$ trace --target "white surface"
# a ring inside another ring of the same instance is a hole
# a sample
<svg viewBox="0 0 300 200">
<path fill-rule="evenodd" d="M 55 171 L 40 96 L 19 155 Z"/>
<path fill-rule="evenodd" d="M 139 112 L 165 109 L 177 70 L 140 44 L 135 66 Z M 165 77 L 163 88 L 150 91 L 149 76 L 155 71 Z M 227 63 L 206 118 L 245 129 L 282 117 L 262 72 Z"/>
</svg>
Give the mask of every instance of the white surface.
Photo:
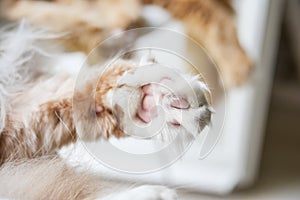
<svg viewBox="0 0 300 200">
<path fill-rule="evenodd" d="M 282 1 L 278 0 L 237 0 L 235 3 L 238 15 L 237 20 L 240 37 L 243 44 L 256 63 L 256 68 L 253 80 L 251 80 L 249 84 L 229 92 L 227 98 L 226 109 L 227 109 L 223 132 L 220 140 L 212 152 L 204 160 L 199 160 L 199 148 L 206 134 L 202 134 L 183 158 L 170 167 L 154 173 L 142 175 L 133 175 L 117 172 L 100 165 L 87 153 L 82 148 L 79 144 L 71 154 L 65 152 L 69 152 L 70 148 L 63 150 L 63 155 L 76 162 L 89 163 L 91 168 L 99 173 L 124 179 L 139 180 L 152 183 L 167 184 L 177 187 L 181 187 L 196 191 L 202 191 L 221 194 L 229 193 L 238 186 L 245 186 L 251 184 L 255 177 L 259 158 L 265 120 L 265 116 L 268 105 L 270 86 L 272 78 L 275 53 L 278 33 L 279 16 Z M 169 26 L 175 26 L 172 22 Z M 175 30 L 178 30 L 177 25 Z"/>
</svg>

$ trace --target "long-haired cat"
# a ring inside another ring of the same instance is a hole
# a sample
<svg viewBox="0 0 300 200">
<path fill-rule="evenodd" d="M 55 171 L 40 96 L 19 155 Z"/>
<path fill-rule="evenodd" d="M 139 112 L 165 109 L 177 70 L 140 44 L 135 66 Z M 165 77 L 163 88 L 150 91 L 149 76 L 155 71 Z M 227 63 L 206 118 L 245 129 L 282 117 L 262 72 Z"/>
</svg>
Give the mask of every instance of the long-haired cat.
<svg viewBox="0 0 300 200">
<path fill-rule="evenodd" d="M 109 102 L 111 92 L 126 94 L 136 93 L 135 109 L 130 113 L 138 123 L 148 124 L 158 116 L 155 110 L 157 103 L 156 99 L 160 99 L 158 103 L 171 112 L 183 111 L 191 118 L 187 123 L 178 121 L 176 115 L 168 117 L 167 129 L 169 133 L 195 129 L 199 132 L 209 123 L 212 110 L 205 95 L 209 89 L 196 78 L 182 74 L 197 93 L 197 103 L 191 100 L 186 88 L 177 87 L 181 80 L 157 70 L 149 80 L 141 81 L 142 77 L 135 77 L 133 72 L 134 83 L 118 83 L 123 76 L 140 68 L 140 64 L 129 60 L 122 60 L 118 62 L 100 78 L 98 68 L 93 68 L 82 82 L 81 87 L 74 92 L 75 76 L 70 74 L 52 73 L 50 69 L 55 67 L 51 61 L 55 58 L 48 47 L 50 43 L 58 39 L 56 35 L 47 33 L 21 22 L 19 26 L 4 28 L 0 34 L 0 136 L 0 195 L 5 198 L 20 199 L 151 199 L 176 199 L 177 195 L 174 191 L 162 186 L 128 186 L 121 184 L 112 183 L 97 176 L 68 166 L 56 155 L 56 151 L 62 147 L 78 140 L 91 141 L 113 137 L 119 138 L 125 136 L 123 131 L 128 124 L 124 115 L 124 105 L 116 103 L 112 106 Z M 181 0 L 169 1 L 134 0 L 124 1 L 114 1 L 104 0 L 82 1 L 77 0 L 31 1 L 3 0 L 4 16 L 10 19 L 17 20 L 24 17 L 37 26 L 47 25 L 54 33 L 69 33 L 64 38 L 66 49 L 81 50 L 88 53 L 97 43 L 116 29 L 125 29 L 138 19 L 141 5 L 150 3 L 162 6 L 186 24 L 192 36 L 204 44 L 215 58 L 227 79 L 228 86 L 243 82 L 250 68 L 250 61 L 238 41 L 232 17 L 233 13 L 226 0 L 198 1 Z M 175 93 L 171 95 L 166 94 L 163 88 L 152 84 L 154 82 L 160 82 L 165 79 L 169 80 L 169 85 Z M 82 113 L 74 116 L 73 101 L 79 102 L 78 107 L 82 106 Z M 94 119 L 101 125 L 96 128 L 96 124 L 90 123 Z M 154 67 L 160 63 L 152 63 Z"/>
<path fill-rule="evenodd" d="M 198 99 L 194 101 L 188 91 L 183 80 L 162 70 L 154 70 L 152 74 L 145 77 L 138 71 L 144 67 L 130 60 L 121 60 L 113 64 L 111 68 L 103 72 L 101 66 L 93 66 L 80 81 L 80 87 L 74 92 L 76 76 L 68 74 L 52 73 L 50 69 L 55 67 L 51 61 L 55 58 L 47 48 L 55 36 L 33 28 L 23 21 L 20 25 L 15 28 L 9 27 L 1 31 L 0 46 L 1 57 L 0 62 L 1 121 L 0 132 L 0 161 L 1 165 L 0 174 L 0 195 L 6 198 L 21 199 L 88 199 L 93 198 L 114 199 L 176 199 L 175 192 L 162 186 L 142 186 L 131 189 L 110 183 L 86 172 L 79 172 L 63 163 L 56 155 L 56 151 L 60 148 L 71 143 L 76 142 L 79 138 L 84 141 L 93 141 L 115 137 L 119 138 L 125 136 L 124 132 L 127 128 L 129 120 L 124 115 L 127 111 L 128 105 L 122 103 L 122 99 L 135 95 L 130 103 L 136 107 L 128 111 L 131 119 L 138 123 L 147 125 L 158 116 L 156 105 L 161 106 L 170 113 L 166 120 L 166 126 L 162 132 L 169 135 L 176 134 L 189 130 L 199 133 L 210 121 L 211 109 L 206 99 L 207 87 L 201 81 L 186 74 L 181 74 L 197 94 Z M 178 111 L 183 112 L 188 117 L 188 121 L 180 120 L 177 115 Z M 158 63 L 149 63 L 150 68 L 164 68 Z M 112 100 L 116 103 L 111 104 L 111 93 L 119 94 L 118 98 Z M 75 103 L 80 112 L 75 113 L 74 108 Z M 127 74 L 129 79 L 118 81 Z M 171 89 L 171 93 L 165 90 L 166 85 Z M 163 83 L 163 87 L 153 83 Z"/>
</svg>

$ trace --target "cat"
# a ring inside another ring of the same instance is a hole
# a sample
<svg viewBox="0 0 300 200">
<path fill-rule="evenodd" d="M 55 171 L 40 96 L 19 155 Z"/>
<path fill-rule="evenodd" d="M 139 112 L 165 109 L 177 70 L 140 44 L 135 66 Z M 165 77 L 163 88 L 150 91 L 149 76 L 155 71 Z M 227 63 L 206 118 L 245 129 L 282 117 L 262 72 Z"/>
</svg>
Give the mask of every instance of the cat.
<svg viewBox="0 0 300 200">
<path fill-rule="evenodd" d="M 171 134 L 173 130 L 177 134 L 189 130 L 196 130 L 199 134 L 203 128 L 209 124 L 213 111 L 207 99 L 208 87 L 196 77 L 181 72 L 181 74 L 197 94 L 197 101 L 192 100 L 183 80 L 163 70 L 154 70 L 151 76 L 144 77 L 140 71 L 145 66 L 132 60 L 120 60 L 112 64 L 111 68 L 103 72 L 101 66 L 91 66 L 81 79 L 79 87 L 74 91 L 76 75 L 53 72 L 54 64 L 50 61 L 57 59 L 50 53 L 58 50 L 47 49 L 57 36 L 33 27 L 23 20 L 17 27 L 9 27 L 2 30 L 0 34 L 0 73 L 0 103 L 1 107 L 0 146 L 0 197 L 12 199 L 103 199 L 107 200 L 158 199 L 168 200 L 177 199 L 176 192 L 164 186 L 148 185 L 132 187 L 110 182 L 95 175 L 70 167 L 56 155 L 57 150 L 78 140 L 89 141 L 105 140 L 114 137 L 118 138 L 125 137 L 124 131 L 129 123 L 125 115 L 128 105 L 122 104 L 120 97 L 112 100 L 116 103 L 110 104 L 111 92 L 124 97 L 136 94 L 130 103 L 136 106 L 128 112 L 134 122 L 146 125 L 156 118 L 158 114 L 155 107 L 157 103 L 154 99 L 160 99 L 158 103 L 169 112 L 175 113 L 179 111 L 190 117 L 188 122 L 180 121 L 176 114 L 168 116 L 164 133 Z M 160 63 L 154 62 L 149 57 L 147 66 L 164 69 Z M 161 83 L 168 86 L 173 92 L 166 92 L 164 88 L 153 83 Z M 123 80 L 124 76 L 130 77 Z M 79 112 L 75 113 L 76 108 Z"/>
<path fill-rule="evenodd" d="M 4 0 L 2 4 L 2 15 L 11 20 L 17 20 L 24 17 L 34 24 L 41 26 L 48 26 L 53 31 L 60 33 L 64 32 L 68 33 L 68 37 L 64 39 L 65 46 L 70 50 L 79 50 L 88 53 L 99 43 L 117 30 L 124 30 L 129 29 L 140 20 L 141 12 L 142 5 L 156 5 L 161 7 L 168 11 L 172 16 L 181 21 L 185 26 L 189 35 L 201 44 L 203 44 L 214 59 L 221 72 L 223 81 L 227 89 L 244 84 L 251 73 L 253 64 L 251 60 L 239 42 L 234 21 L 234 13 L 230 0 L 112 0 L 91 0 L 87 1 L 77 0 Z"/>
<path fill-rule="evenodd" d="M 1 4 L 2 14 L 6 19 L 17 21 L 24 17 L 37 27 L 47 26 L 55 35 L 48 34 L 30 27 L 23 23 L 15 29 L 1 32 L 0 101 L 1 105 L 0 146 L 0 161 L 1 165 L 0 176 L 0 195 L 6 198 L 21 199 L 151 199 L 177 199 L 176 192 L 164 186 L 126 186 L 111 182 L 92 174 L 74 169 L 66 164 L 56 155 L 56 151 L 66 145 L 76 142 L 79 138 L 85 141 L 92 141 L 114 137 L 120 138 L 125 136 L 123 130 L 129 128 L 124 113 L 124 108 L 121 103 L 114 106 L 105 103 L 111 91 L 117 92 L 133 91 L 137 93 L 136 109 L 131 112 L 137 122 L 147 124 L 157 116 L 152 112 L 155 96 L 164 96 L 163 89 L 151 84 L 151 82 L 159 82 L 167 75 L 159 71 L 148 83 L 139 83 L 139 77 L 131 77 L 137 80 L 136 85 L 124 84 L 118 86 L 117 82 L 129 72 L 133 72 L 139 68 L 139 64 L 129 60 L 124 60 L 117 63 L 101 77 L 101 81 L 96 84 L 99 72 L 91 71 L 88 77 L 82 81 L 82 86 L 74 95 L 73 90 L 75 80 L 74 76 L 61 74 L 52 74 L 45 70 L 52 67 L 48 57 L 47 40 L 56 40 L 63 41 L 65 49 L 71 51 L 82 51 L 87 54 L 100 42 L 116 30 L 127 30 L 140 19 L 141 5 L 152 4 L 160 6 L 168 11 L 177 19 L 182 21 L 191 36 L 204 45 L 220 67 L 227 88 L 244 83 L 248 76 L 252 65 L 250 59 L 242 48 L 238 40 L 233 18 L 234 13 L 228 0 L 199 0 L 195 1 L 185 0 L 114 0 L 96 0 L 86 1 L 74 0 L 26 1 L 12 0 L 3 0 Z M 198 79 L 188 77 L 195 90 L 199 91 L 201 104 L 193 105 L 189 95 L 178 91 L 179 97 L 174 100 L 167 95 L 166 100 L 168 110 L 179 110 L 187 112 L 189 116 L 199 116 L 187 124 L 178 124 L 178 120 L 170 117 L 168 126 L 176 130 L 183 128 L 196 129 L 200 132 L 209 123 L 212 111 L 205 94 L 209 92 Z M 73 105 L 74 99 L 84 111 L 79 115 L 73 115 Z M 102 124 L 100 132 L 93 123 L 88 124 L 86 119 L 94 119 Z M 179 81 L 169 74 L 168 79 L 172 84 Z M 55 34 L 66 33 L 66 36 L 57 38 Z M 78 118 L 75 126 L 73 116 Z M 156 92 L 152 93 L 154 87 Z"/>
</svg>

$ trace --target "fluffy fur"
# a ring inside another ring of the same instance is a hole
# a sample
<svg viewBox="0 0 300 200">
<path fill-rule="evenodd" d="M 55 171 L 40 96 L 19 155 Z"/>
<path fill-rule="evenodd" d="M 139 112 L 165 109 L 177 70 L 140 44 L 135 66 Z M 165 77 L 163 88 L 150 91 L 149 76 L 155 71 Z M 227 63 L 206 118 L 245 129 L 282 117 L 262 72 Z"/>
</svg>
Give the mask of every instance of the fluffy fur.
<svg viewBox="0 0 300 200">
<path fill-rule="evenodd" d="M 234 20 L 234 13 L 229 0 L 113 0 L 94 0 L 90 1 L 74 0 L 53 0 L 49 1 L 17 0 L 3 0 L 3 15 L 9 19 L 13 20 L 17 20 L 24 17 L 33 23 L 40 26 L 47 26 L 58 33 L 65 32 L 69 33 L 69 37 L 63 40 L 68 48 L 72 50 L 80 50 L 88 53 L 100 42 L 116 30 L 124 30 L 137 25 L 140 18 L 141 7 L 148 4 L 157 5 L 165 9 L 177 19 L 182 21 L 190 35 L 197 41 L 205 46 L 218 65 L 223 76 L 224 83 L 227 88 L 243 84 L 249 76 L 252 65 L 251 61 L 244 50 L 240 45 L 236 31 Z"/>
<path fill-rule="evenodd" d="M 30 200 L 51 199 L 90 200 L 94 199 L 109 200 L 161 200 L 170 200 L 177 199 L 177 195 L 174 191 L 163 186 L 139 186 L 136 184 L 126 184 L 105 179 L 94 174 L 88 173 L 77 168 L 67 166 L 63 161 L 55 157 L 44 157 L 40 158 L 22 160 L 5 163 L 0 169 L 0 197 L 7 199 L 19 199 Z"/>
<path fill-rule="evenodd" d="M 54 74 L 50 73 L 55 57 L 47 47 L 54 40 L 64 41 L 66 49 L 88 52 L 114 31 L 127 29 L 139 20 L 141 5 L 152 4 L 161 6 L 186 25 L 188 31 L 196 40 L 205 45 L 220 67 L 227 87 L 242 84 L 248 76 L 252 63 L 239 43 L 233 20 L 233 11 L 228 0 L 199 0 L 195 1 L 185 0 L 94 0 L 90 1 L 70 0 L 32 1 L 5 0 L 1 2 L 3 16 L 10 20 L 18 20 L 24 17 L 37 26 L 48 28 L 56 34 L 66 33 L 67 37 L 59 37 L 31 27 L 23 21 L 16 29 L 10 26 L 2 29 L 0 39 L 0 184 L 0 195 L 6 198 L 21 199 L 92 199 L 99 198 L 108 200 L 161 199 L 176 199 L 176 194 L 167 188 L 158 186 L 127 187 L 123 188 L 87 173 L 68 166 L 56 156 L 56 151 L 63 146 L 81 139 L 88 141 L 124 136 L 123 129 L 133 130 L 126 115 L 131 115 L 136 122 L 143 124 L 156 119 L 151 110 L 156 104 L 153 100 L 163 98 L 160 102 L 169 113 L 167 126 L 163 130 L 159 138 L 168 138 L 175 134 L 181 134 L 187 131 L 199 132 L 209 123 L 212 110 L 207 101 L 207 87 L 197 79 L 183 74 L 198 93 L 197 99 L 201 104 L 194 104 L 186 89 L 177 87 L 180 81 L 171 75 L 167 75 L 168 81 L 164 82 L 179 98 L 175 98 L 162 88 L 151 84 L 151 82 L 161 82 L 166 76 L 162 71 L 158 71 L 145 82 L 137 75 L 121 84 L 117 82 L 128 73 L 138 72 L 139 64 L 126 60 L 118 62 L 99 79 L 100 68 L 93 68 L 87 73 L 80 86 L 74 93 L 75 77 L 69 74 Z M 126 105 L 117 100 L 113 105 L 109 104 L 112 91 L 124 97 L 134 91 L 136 95 L 133 108 L 126 113 Z M 181 122 L 177 114 L 180 109 L 189 119 Z M 43 172 L 47 170 L 47 178 Z M 74 113 L 75 109 L 82 111 Z M 96 127 L 96 122 L 102 126 Z"/>
<path fill-rule="evenodd" d="M 157 94 L 161 99 L 160 103 L 168 112 L 167 124 L 161 134 L 183 134 L 187 131 L 200 132 L 209 123 L 212 111 L 206 98 L 207 87 L 195 77 L 194 79 L 183 74 L 197 93 L 197 99 L 190 99 L 190 95 L 185 88 L 176 87 L 176 84 L 183 85 L 186 80 L 178 80 L 170 74 L 158 70 L 145 80 L 137 70 L 141 69 L 138 63 L 122 60 L 115 63 L 99 77 L 103 69 L 99 66 L 91 67 L 83 77 L 77 89 L 73 92 L 76 76 L 68 74 L 52 74 L 51 69 L 55 65 L 46 58 L 56 59 L 54 55 L 49 55 L 45 48 L 55 36 L 35 29 L 23 22 L 15 28 L 8 28 L 2 31 L 0 47 L 0 60 L 3 80 L 1 79 L 2 88 L 1 104 L 5 109 L 1 111 L 4 122 L 0 135 L 0 166 L 1 186 L 0 194 L 6 198 L 45 199 L 50 197 L 54 199 L 93 199 L 98 198 L 115 200 L 120 199 L 165 199 L 176 199 L 176 194 L 170 189 L 160 186 L 143 186 L 116 192 L 115 185 L 101 180 L 95 176 L 72 168 L 63 163 L 55 154 L 58 149 L 79 139 L 86 141 L 92 141 L 124 136 L 123 128 L 130 122 L 125 116 L 127 106 L 122 104 L 121 98 L 111 99 L 111 93 L 122 94 L 133 92 L 138 94 L 132 103 L 136 107 L 129 113 L 136 122 L 147 124 L 142 116 L 147 115 L 153 121 L 156 116 L 149 115 L 150 111 L 155 104 L 149 104 L 146 99 L 155 98 Z M 149 92 L 145 87 L 153 87 L 150 83 L 164 80 L 168 82 L 163 84 L 173 89 L 171 94 L 159 87 L 155 87 L 155 92 Z M 176 114 L 180 109 L 188 117 L 188 121 L 178 119 Z M 159 63 L 151 63 L 150 67 L 159 67 Z M 129 74 L 130 79 L 121 81 L 123 77 Z M 27 188 L 32 185 L 36 187 L 32 189 Z M 135 133 L 143 136 L 141 131 Z M 46 67 L 50 70 L 41 70 Z M 110 100 L 115 100 L 112 105 Z M 43 172 L 47 170 L 47 176 Z"/>
<path fill-rule="evenodd" d="M 7 31 L 13 27 L 9 26 L 5 27 L 0 30 L 1 39 L 0 37 L 0 50 L 1 54 L 0 65 L 0 102 L 1 106 L 0 123 L 0 131 L 1 133 L 5 125 L 6 119 L 6 114 L 11 108 L 7 101 L 9 97 L 23 88 L 25 84 L 33 78 L 38 73 L 40 69 L 32 69 L 33 62 L 41 62 L 46 56 L 47 58 L 49 52 L 47 52 L 42 49 L 41 50 L 37 44 L 40 39 L 44 40 L 48 38 L 53 38 L 54 36 L 45 33 L 41 31 L 37 31 L 27 26 L 23 20 L 18 28 L 12 32 Z"/>
</svg>

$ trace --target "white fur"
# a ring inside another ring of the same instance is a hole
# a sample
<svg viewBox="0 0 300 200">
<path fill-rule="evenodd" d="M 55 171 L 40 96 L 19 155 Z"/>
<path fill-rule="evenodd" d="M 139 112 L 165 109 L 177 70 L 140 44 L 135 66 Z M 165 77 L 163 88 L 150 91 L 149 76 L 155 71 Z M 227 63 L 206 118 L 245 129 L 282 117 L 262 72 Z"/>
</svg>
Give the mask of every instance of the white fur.
<svg viewBox="0 0 300 200">
<path fill-rule="evenodd" d="M 49 59 L 52 55 L 45 46 L 45 42 L 58 36 L 49 34 L 44 31 L 34 29 L 27 22 L 23 21 L 16 27 L 7 27 L 0 31 L 0 134 L 4 127 L 7 113 L 14 104 L 9 99 L 21 90 L 39 71 L 44 70 L 40 67 L 51 63 Z M 152 82 L 159 82 L 162 78 L 166 77 L 171 79 L 161 83 L 177 95 L 186 97 L 192 108 L 186 110 L 174 109 L 170 107 L 170 101 L 173 97 L 169 96 L 162 102 L 162 106 L 166 111 L 166 119 L 168 123 L 175 119 L 181 123 L 181 127 L 173 127 L 168 125 L 161 131 L 160 138 L 168 140 L 176 135 L 185 135 L 186 132 L 193 133 L 199 133 L 203 127 L 198 128 L 199 119 L 208 112 L 208 104 L 202 92 L 209 89 L 203 83 L 194 78 L 182 75 L 182 73 L 176 72 L 177 75 L 170 74 L 162 68 L 156 62 L 156 68 L 160 67 L 161 70 L 152 70 L 144 76 L 138 70 L 132 73 L 127 73 L 129 79 L 124 80 L 120 80 L 120 84 L 125 83 L 128 87 L 125 91 L 124 88 L 111 95 L 111 99 L 116 100 L 121 105 L 126 113 L 128 102 L 119 102 L 124 98 L 118 98 L 118 95 L 131 95 L 132 89 L 136 92 L 136 96 L 129 109 L 132 113 L 136 114 L 136 106 L 140 104 L 140 98 L 139 87 L 144 84 Z M 51 185 L 55 191 L 66 186 L 56 181 L 64 181 L 68 185 L 73 179 L 78 178 L 79 186 L 82 187 L 89 184 L 88 179 L 93 178 L 88 175 L 79 175 L 64 165 L 62 161 L 44 160 L 40 160 L 37 164 L 32 161 L 26 161 L 15 167 L 15 163 L 9 164 L 0 168 L 0 185 L 7 185 L 0 189 L 0 194 L 8 194 L 25 197 L 22 189 L 30 187 L 31 184 L 36 183 L 41 187 L 36 190 L 45 194 Z M 111 192 L 112 195 L 103 198 L 106 200 L 132 200 L 145 199 L 154 200 L 158 199 L 167 200 L 171 200 L 178 199 L 174 191 L 162 186 L 142 186 L 122 192 Z M 74 80 L 61 76 L 57 76 L 54 78 L 39 84 L 39 87 L 31 88 L 31 92 L 35 94 L 38 93 L 43 97 L 39 101 L 49 100 L 51 96 L 43 95 L 54 89 L 56 91 L 51 94 L 58 96 L 67 91 L 64 86 L 74 84 Z M 60 171 L 70 170 L 71 174 L 61 177 Z M 26 105 L 21 109 L 15 109 L 21 113 L 26 113 Z M 101 193 L 104 188 L 98 187 L 93 191 Z M 126 126 L 130 123 L 128 118 L 123 120 Z M 41 195 L 30 191 L 27 196 L 36 195 Z M 22 100 L 32 107 L 29 99 Z M 45 138 L 45 144 L 49 143 L 50 138 Z M 142 137 L 144 133 L 141 131 L 137 133 Z M 30 93 L 29 97 L 36 96 Z M 86 177 L 86 181 L 81 179 Z M 52 183 L 48 183 L 51 178 Z M 26 119 L 24 122 L 26 128 Z M 192 93 L 194 88 L 195 94 Z"/>
<path fill-rule="evenodd" d="M 119 81 L 119 85 L 125 85 L 110 95 L 113 108 L 115 103 L 122 107 L 124 114 L 123 123 L 122 125 L 126 133 L 139 137 L 147 138 L 154 136 L 165 141 L 170 141 L 180 134 L 189 137 L 185 134 L 191 134 L 194 136 L 202 131 L 203 127 L 199 126 L 199 121 L 205 119 L 206 115 L 211 113 L 209 105 L 205 97 L 204 92 L 209 90 L 205 83 L 199 81 L 197 77 L 192 77 L 181 72 L 177 72 L 173 69 L 165 67 L 158 63 L 153 63 L 145 66 L 141 66 L 134 70 L 126 73 Z M 139 87 L 149 83 L 153 83 L 157 101 L 162 92 L 166 94 L 162 100 L 158 109 L 158 116 L 152 120 L 150 124 L 145 124 L 135 118 L 136 113 L 142 98 L 142 93 Z M 190 105 L 190 109 L 177 109 L 170 106 L 172 99 L 180 96 L 186 98 Z M 175 121 L 181 124 L 180 126 L 174 127 L 170 124 Z M 207 120 L 207 125 L 210 123 Z"/>
<path fill-rule="evenodd" d="M 177 195 L 175 191 L 166 187 L 162 186 L 149 185 L 145 185 L 130 190 L 128 191 L 122 192 L 118 194 L 113 194 L 108 196 L 104 198 L 100 198 L 99 200 L 175 200 L 177 199 Z"/>
<path fill-rule="evenodd" d="M 48 49 L 43 42 L 50 39 L 56 38 L 59 36 L 47 33 L 42 30 L 38 30 L 29 25 L 24 19 L 17 25 L 12 25 L 6 26 L 0 30 L 0 134 L 4 127 L 6 119 L 6 114 L 11 106 L 8 98 L 19 90 L 26 83 L 39 71 L 42 69 L 39 67 L 45 65 L 45 59 L 49 58 L 50 56 Z"/>
</svg>

